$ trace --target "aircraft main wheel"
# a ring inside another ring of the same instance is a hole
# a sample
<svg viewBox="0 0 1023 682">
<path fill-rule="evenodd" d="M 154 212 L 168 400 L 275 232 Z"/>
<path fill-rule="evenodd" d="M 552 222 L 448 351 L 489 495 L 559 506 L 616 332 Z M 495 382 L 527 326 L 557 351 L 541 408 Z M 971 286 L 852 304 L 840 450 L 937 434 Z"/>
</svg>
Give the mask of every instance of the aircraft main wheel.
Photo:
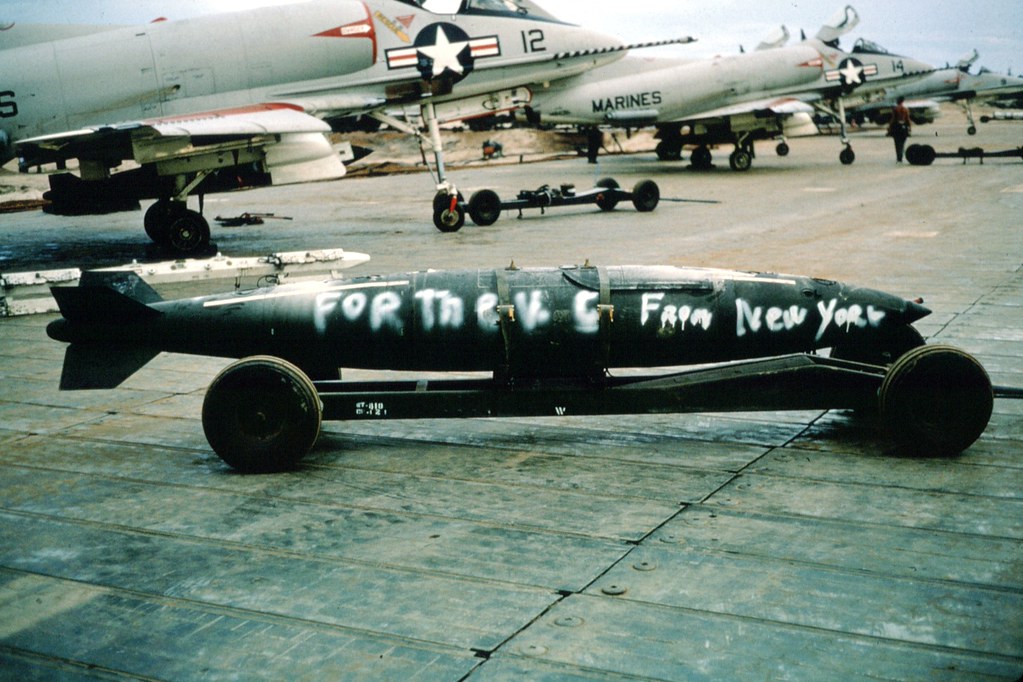
<svg viewBox="0 0 1023 682">
<path fill-rule="evenodd" d="M 466 215 L 463 206 L 463 198 L 460 192 L 456 196 L 456 200 L 452 203 L 452 196 L 446 192 L 439 192 L 435 197 L 433 203 L 433 221 L 438 230 L 445 232 L 457 232 L 464 224 Z"/>
<path fill-rule="evenodd" d="M 618 193 L 615 191 L 597 194 L 596 202 L 597 206 L 604 211 L 611 211 L 616 207 L 620 200 Z M 611 178 L 603 178 L 596 183 L 597 187 L 613 190 L 618 190 L 620 186 L 618 182 Z"/>
<path fill-rule="evenodd" d="M 155 244 L 166 246 L 168 243 L 168 231 L 172 220 L 186 210 L 182 204 L 163 199 L 157 201 L 148 208 L 144 216 L 144 228 L 147 235 Z"/>
<path fill-rule="evenodd" d="M 651 180 L 644 180 L 636 184 L 633 190 L 633 195 L 632 202 L 637 211 L 642 212 L 650 212 L 654 210 L 659 203 L 660 195 L 658 184 Z"/>
<path fill-rule="evenodd" d="M 972 125 L 967 128 L 968 135 L 972 136 L 977 134 L 977 128 Z"/>
<path fill-rule="evenodd" d="M 499 219 L 501 212 L 501 201 L 497 193 L 492 190 L 484 189 L 476 192 L 471 196 L 468 205 L 468 215 L 477 226 L 488 226 L 493 224 Z"/>
<path fill-rule="evenodd" d="M 210 228 L 208 223 L 202 215 L 194 211 L 186 210 L 173 217 L 167 227 L 166 244 L 174 251 L 181 254 L 194 254 L 202 250 L 209 245 L 210 237 Z"/>
<path fill-rule="evenodd" d="M 279 471 L 293 468 L 310 449 L 318 436 L 321 422 L 322 408 L 317 391 L 310 380 L 299 368 L 279 358 L 268 356 L 253 356 L 233 363 L 218 374 L 207 390 L 202 411 L 202 424 L 209 444 L 223 461 L 240 471 L 254 473 Z"/>
<path fill-rule="evenodd" d="M 788 144 L 784 142 L 782 142 L 777 145 L 776 150 L 777 155 L 783 157 L 787 156 L 790 152 L 790 148 Z"/>
<path fill-rule="evenodd" d="M 930 165 L 934 162 L 936 155 L 934 148 L 929 145 L 912 144 L 905 151 L 905 159 L 912 165 L 921 165 L 925 166 Z"/>
<path fill-rule="evenodd" d="M 752 165 L 752 155 L 749 151 L 742 149 L 737 149 L 730 154 L 729 163 L 731 168 L 736 171 L 746 171 L 750 169 Z"/>
<path fill-rule="evenodd" d="M 846 146 L 840 153 L 839 159 L 842 165 L 851 165 L 855 160 L 855 154 L 851 147 L 852 146 Z"/>
<path fill-rule="evenodd" d="M 882 421 L 887 432 L 903 452 L 912 455 L 948 457 L 957 455 L 974 443 L 987 426 L 993 407 L 993 392 L 989 376 L 976 358 L 959 349 L 944 345 L 921 346 L 905 354 L 890 367 L 879 390 L 879 404 Z"/>
</svg>

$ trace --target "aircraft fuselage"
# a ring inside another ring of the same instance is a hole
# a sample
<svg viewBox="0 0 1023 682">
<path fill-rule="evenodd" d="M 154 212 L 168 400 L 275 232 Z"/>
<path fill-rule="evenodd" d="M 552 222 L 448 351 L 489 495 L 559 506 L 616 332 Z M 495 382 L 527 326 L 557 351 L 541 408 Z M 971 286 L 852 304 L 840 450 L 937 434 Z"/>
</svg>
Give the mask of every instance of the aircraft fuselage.
<svg viewBox="0 0 1023 682">
<path fill-rule="evenodd" d="M 927 68 L 921 63 L 894 55 L 864 54 L 851 55 L 813 39 L 793 46 L 699 60 L 653 60 L 632 58 L 568 79 L 549 91 L 534 94 L 533 108 L 545 122 L 581 123 L 630 122 L 648 123 L 677 121 L 706 112 L 747 102 L 797 96 L 810 92 L 820 92 L 827 96 L 876 90 L 870 81 L 882 78 L 893 78 Z"/>
<path fill-rule="evenodd" d="M 419 103 L 423 96 L 432 94 L 437 102 L 570 75 L 615 59 L 617 55 L 576 56 L 542 61 L 543 56 L 589 50 L 618 43 L 612 39 L 568 24 L 500 14 L 436 15 L 404 3 L 388 0 L 366 3 L 355 0 L 316 0 L 306 3 L 110 30 L 3 50 L 0 60 L 0 153 L 4 162 L 13 156 L 16 140 L 126 121 L 148 120 L 264 102 L 297 102 L 309 113 L 352 112 L 402 100 Z M 438 74 L 425 73 L 417 46 L 445 47 L 437 55 Z"/>
</svg>

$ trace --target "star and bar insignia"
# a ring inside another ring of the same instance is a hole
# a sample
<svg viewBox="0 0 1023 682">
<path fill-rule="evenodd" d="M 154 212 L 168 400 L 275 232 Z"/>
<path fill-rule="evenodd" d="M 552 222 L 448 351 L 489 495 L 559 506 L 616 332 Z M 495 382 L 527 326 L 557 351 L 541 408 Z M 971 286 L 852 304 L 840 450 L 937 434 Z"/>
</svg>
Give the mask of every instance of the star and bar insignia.
<svg viewBox="0 0 1023 682">
<path fill-rule="evenodd" d="M 452 24 L 439 22 L 430 25 L 419 32 L 412 47 L 385 50 L 388 68 L 392 70 L 406 68 L 417 67 L 425 80 L 432 80 L 448 73 L 455 80 L 461 80 L 470 74 L 477 59 L 500 56 L 501 52 L 499 38 L 495 35 L 475 38 L 471 38 L 460 28 Z"/>
<path fill-rule="evenodd" d="M 853 89 L 865 83 L 870 76 L 876 76 L 878 72 L 877 64 L 869 64 L 865 65 L 855 58 L 849 57 L 840 62 L 837 69 L 825 72 L 825 78 L 827 82 L 838 82 L 845 88 Z"/>
</svg>

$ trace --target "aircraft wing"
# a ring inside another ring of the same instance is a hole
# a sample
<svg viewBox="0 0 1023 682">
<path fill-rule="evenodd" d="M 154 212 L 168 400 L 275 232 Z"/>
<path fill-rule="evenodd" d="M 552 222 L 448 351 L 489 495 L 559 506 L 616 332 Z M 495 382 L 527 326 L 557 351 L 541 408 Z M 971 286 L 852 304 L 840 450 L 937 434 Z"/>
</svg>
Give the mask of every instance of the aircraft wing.
<svg viewBox="0 0 1023 682">
<path fill-rule="evenodd" d="M 318 118 L 308 115 L 297 106 L 286 104 L 262 104 L 254 106 L 210 111 L 180 116 L 124 122 L 114 124 L 92 126 L 76 130 L 28 138 L 17 142 L 19 154 L 28 160 L 36 154 L 53 160 L 71 158 L 111 158 L 112 154 L 123 160 L 132 159 L 143 163 L 144 150 L 172 141 L 180 142 L 200 137 L 212 140 L 247 138 L 276 134 L 318 132 L 329 132 L 329 126 Z"/>
<path fill-rule="evenodd" d="M 29 138 L 17 142 L 17 152 L 26 167 L 78 158 L 84 168 L 90 163 L 111 167 L 128 160 L 141 164 L 156 164 L 159 174 L 181 173 L 182 163 L 195 162 L 195 170 L 206 170 L 262 160 L 275 175 L 274 184 L 344 176 L 344 168 L 325 135 L 330 132 L 330 125 L 293 103 L 265 103 L 256 105 L 90 127 L 72 131 Z M 297 176 L 293 172 L 298 165 L 302 167 Z"/>
</svg>

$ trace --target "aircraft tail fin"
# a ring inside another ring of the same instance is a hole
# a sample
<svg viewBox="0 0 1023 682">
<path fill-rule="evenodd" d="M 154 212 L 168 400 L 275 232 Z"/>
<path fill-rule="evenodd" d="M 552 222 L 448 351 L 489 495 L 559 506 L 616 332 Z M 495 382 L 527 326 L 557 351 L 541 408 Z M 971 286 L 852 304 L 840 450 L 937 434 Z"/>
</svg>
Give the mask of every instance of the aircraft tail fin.
<svg viewBox="0 0 1023 682">
<path fill-rule="evenodd" d="M 89 342 L 72 344 L 66 350 L 59 390 L 78 390 L 115 388 L 155 357 L 161 351 L 143 347 L 127 347 L 102 343 Z"/>
</svg>

